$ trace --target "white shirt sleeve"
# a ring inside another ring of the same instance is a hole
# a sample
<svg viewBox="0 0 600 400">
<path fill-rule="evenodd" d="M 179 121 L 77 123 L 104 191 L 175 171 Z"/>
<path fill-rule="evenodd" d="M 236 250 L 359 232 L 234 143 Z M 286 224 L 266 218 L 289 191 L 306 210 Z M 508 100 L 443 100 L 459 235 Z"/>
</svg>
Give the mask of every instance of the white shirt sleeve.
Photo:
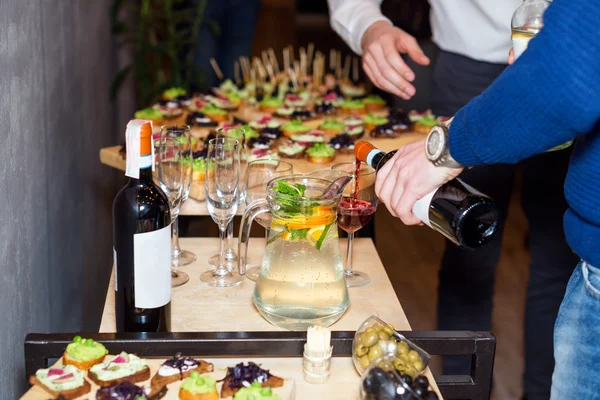
<svg viewBox="0 0 600 400">
<path fill-rule="evenodd" d="M 330 15 L 330 22 L 333 29 L 350 47 L 356 54 L 362 55 L 361 39 L 364 33 L 373 23 L 380 21 L 388 21 L 391 25 L 391 21 L 382 14 L 380 10 L 380 6 L 383 0 L 328 0 Z"/>
</svg>

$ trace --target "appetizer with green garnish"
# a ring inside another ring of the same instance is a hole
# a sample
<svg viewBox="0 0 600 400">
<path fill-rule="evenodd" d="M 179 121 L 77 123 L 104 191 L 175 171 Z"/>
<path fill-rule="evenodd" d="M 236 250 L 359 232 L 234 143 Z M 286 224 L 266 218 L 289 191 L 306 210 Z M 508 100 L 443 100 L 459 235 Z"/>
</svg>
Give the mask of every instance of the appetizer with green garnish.
<svg viewBox="0 0 600 400">
<path fill-rule="evenodd" d="M 260 102 L 259 106 L 260 110 L 264 112 L 271 113 L 275 112 L 278 108 L 280 108 L 282 104 L 281 100 L 275 97 L 266 97 Z"/>
<path fill-rule="evenodd" d="M 388 118 L 381 116 L 373 116 L 375 115 L 368 113 L 370 114 L 366 115 L 364 119 L 365 129 L 370 132 L 372 130 L 377 126 L 383 125 L 389 123 Z"/>
<path fill-rule="evenodd" d="M 105 356 L 108 352 L 104 345 L 91 339 L 86 339 L 79 336 L 75 336 L 72 342 L 68 344 L 63 355 L 63 363 L 66 365 L 73 365 L 82 370 L 88 370 L 94 365 L 102 362 Z"/>
<path fill-rule="evenodd" d="M 342 104 L 342 110 L 345 114 L 350 115 L 361 115 L 366 113 L 365 105 L 364 104 L 362 100 L 345 100 Z"/>
<path fill-rule="evenodd" d="M 312 147 L 306 150 L 307 157 L 309 162 L 320 164 L 328 163 L 332 162 L 335 158 L 335 149 L 324 143 L 317 143 Z"/>
<path fill-rule="evenodd" d="M 370 112 L 375 111 L 381 110 L 385 108 L 386 104 L 385 100 L 380 96 L 378 95 L 369 95 L 363 99 L 363 102 L 366 108 L 366 110 Z"/>
<path fill-rule="evenodd" d="M 344 130 L 345 126 L 344 123 L 341 122 L 334 119 L 328 119 L 330 120 L 326 120 L 320 125 L 319 125 L 318 129 L 323 130 L 326 134 L 335 135 L 340 133 Z"/>
<path fill-rule="evenodd" d="M 289 137 L 301 133 L 305 133 L 310 131 L 310 127 L 306 125 L 300 120 L 295 120 L 288 122 L 281 126 L 281 130 L 285 136 Z"/>
</svg>

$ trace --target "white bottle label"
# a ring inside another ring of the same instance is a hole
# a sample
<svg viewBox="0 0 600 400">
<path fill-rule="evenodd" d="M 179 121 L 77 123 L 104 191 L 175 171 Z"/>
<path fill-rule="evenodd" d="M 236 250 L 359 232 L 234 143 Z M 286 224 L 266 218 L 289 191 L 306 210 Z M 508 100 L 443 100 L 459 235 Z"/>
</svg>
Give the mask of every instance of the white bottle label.
<svg viewBox="0 0 600 400">
<path fill-rule="evenodd" d="M 117 267 L 117 254 L 115 249 L 113 246 L 113 266 L 114 284 L 114 288 L 115 292 L 118 291 L 118 286 Z"/>
<path fill-rule="evenodd" d="M 412 209 L 413 214 L 416 216 L 424 223 L 431 228 L 429 217 L 429 210 L 433 195 L 437 192 L 438 188 L 434 190 L 421 199 L 415 202 Z"/>
<path fill-rule="evenodd" d="M 134 234 L 133 240 L 134 248 L 134 287 L 135 307 L 140 308 L 156 308 L 166 305 L 171 299 L 171 224 L 166 227 L 155 231 L 143 233 Z"/>
</svg>

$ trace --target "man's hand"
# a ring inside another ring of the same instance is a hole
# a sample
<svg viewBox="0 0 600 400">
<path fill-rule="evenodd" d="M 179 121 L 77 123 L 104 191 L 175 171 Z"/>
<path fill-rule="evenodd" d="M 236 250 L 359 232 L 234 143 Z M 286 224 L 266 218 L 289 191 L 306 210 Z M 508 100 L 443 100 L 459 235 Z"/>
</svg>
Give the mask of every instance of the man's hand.
<svg viewBox="0 0 600 400">
<path fill-rule="evenodd" d="M 405 99 L 411 98 L 416 92 L 414 86 L 410 84 L 415 78 L 413 71 L 406 65 L 399 53 L 406 53 L 412 60 L 421 65 L 428 65 L 430 61 L 424 54 L 414 37 L 385 21 L 379 21 L 372 24 L 365 32 L 361 40 L 361 45 L 364 52 L 362 62 L 364 70 L 373 83 L 381 89 L 387 91 Z"/>
<path fill-rule="evenodd" d="M 425 139 L 420 139 L 407 144 L 399 149 L 390 161 L 385 164 L 377 174 L 375 190 L 378 197 L 386 206 L 392 215 L 400 218 L 406 225 L 415 225 L 422 223 L 412 212 L 414 203 L 445 183 L 453 179 L 461 173 L 462 169 L 439 167 L 434 166 L 427 158 L 425 151 Z"/>
<path fill-rule="evenodd" d="M 511 65 L 513 64 L 515 60 L 514 50 L 512 47 L 509 51 L 508 60 L 508 64 Z"/>
</svg>

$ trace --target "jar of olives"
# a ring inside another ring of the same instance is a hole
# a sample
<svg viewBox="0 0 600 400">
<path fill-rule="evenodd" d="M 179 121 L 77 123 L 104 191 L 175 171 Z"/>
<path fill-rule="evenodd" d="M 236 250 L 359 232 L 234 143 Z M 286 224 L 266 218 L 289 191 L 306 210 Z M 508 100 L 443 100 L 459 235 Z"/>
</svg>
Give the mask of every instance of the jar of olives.
<svg viewBox="0 0 600 400">
<path fill-rule="evenodd" d="M 356 332 L 353 342 L 353 362 L 358 372 L 362 374 L 367 367 L 375 360 L 385 356 L 392 356 L 389 360 L 395 369 L 401 374 L 405 374 L 414 378 L 422 372 L 428 365 L 430 357 L 425 351 L 411 342 L 402 335 L 394 330 L 393 326 L 384 322 L 379 318 L 373 315 L 366 320 Z"/>
</svg>

